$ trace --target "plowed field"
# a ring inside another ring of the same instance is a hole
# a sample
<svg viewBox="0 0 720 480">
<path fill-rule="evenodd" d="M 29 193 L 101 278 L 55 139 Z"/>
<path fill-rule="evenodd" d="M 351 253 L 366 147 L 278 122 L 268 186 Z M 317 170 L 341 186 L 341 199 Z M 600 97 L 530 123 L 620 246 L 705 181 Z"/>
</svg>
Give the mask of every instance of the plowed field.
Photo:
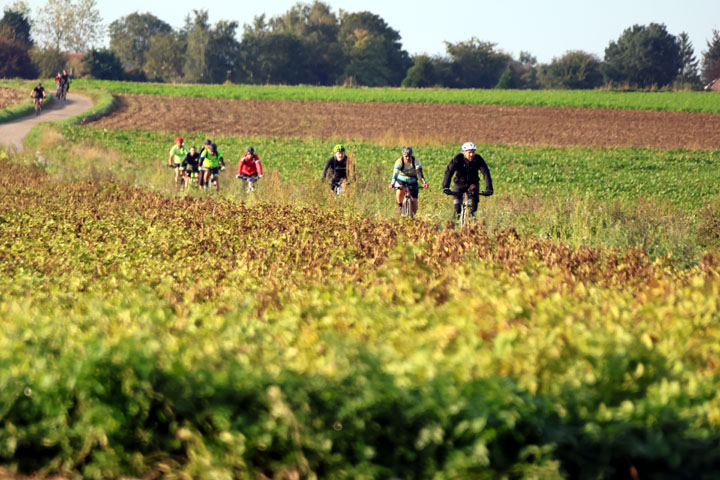
<svg viewBox="0 0 720 480">
<path fill-rule="evenodd" d="M 98 127 L 117 129 L 138 129 L 186 132 L 200 131 L 215 135 L 268 136 L 358 139 L 383 143 L 408 143 L 419 144 L 473 141 L 477 143 L 493 143 L 514 145 L 650 147 L 671 149 L 680 148 L 711 150 L 720 148 L 720 115 L 711 114 L 546 107 L 451 105 L 407 103 L 368 103 L 297 101 L 205 99 L 138 95 L 118 95 L 118 107 L 115 113 L 94 123 Z"/>
<path fill-rule="evenodd" d="M 29 91 L 26 95 L 23 91 L 17 89 L 2 87 L 0 87 L 0 109 L 1 109 L 16 105 L 22 102 L 27 98 L 28 102 L 30 102 Z"/>
</svg>

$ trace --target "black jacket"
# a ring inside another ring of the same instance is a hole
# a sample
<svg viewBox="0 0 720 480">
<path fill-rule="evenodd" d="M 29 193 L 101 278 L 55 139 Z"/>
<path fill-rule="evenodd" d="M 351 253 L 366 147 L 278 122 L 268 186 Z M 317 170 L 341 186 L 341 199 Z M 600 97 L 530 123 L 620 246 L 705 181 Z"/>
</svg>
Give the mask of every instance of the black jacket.
<svg viewBox="0 0 720 480">
<path fill-rule="evenodd" d="M 493 192 L 493 188 L 492 181 L 489 169 L 483 158 L 477 153 L 472 161 L 468 162 L 462 153 L 455 156 L 449 163 L 446 169 L 442 185 L 443 189 L 450 188 L 450 181 L 454 174 L 454 184 L 455 190 L 463 190 L 474 184 L 479 186 L 479 174 L 482 173 L 485 185 L 485 191 Z"/>
<path fill-rule="evenodd" d="M 346 154 L 343 160 L 339 161 L 333 156 L 328 159 L 324 167 L 323 171 L 322 178 L 325 179 L 329 170 L 333 171 L 331 174 L 333 179 L 339 179 L 346 178 L 350 179 L 351 175 L 353 180 L 355 175 L 354 167 L 352 172 L 347 172 L 347 168 L 348 158 Z"/>
</svg>

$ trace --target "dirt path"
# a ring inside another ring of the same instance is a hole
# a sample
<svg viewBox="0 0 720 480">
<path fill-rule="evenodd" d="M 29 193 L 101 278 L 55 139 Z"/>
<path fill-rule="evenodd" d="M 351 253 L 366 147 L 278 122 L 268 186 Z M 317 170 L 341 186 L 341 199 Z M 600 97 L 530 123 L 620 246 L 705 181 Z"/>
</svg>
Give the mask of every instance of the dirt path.
<svg viewBox="0 0 720 480">
<path fill-rule="evenodd" d="M 41 122 L 45 122 L 63 119 L 77 115 L 92 108 L 93 104 L 90 98 L 80 94 L 69 93 L 66 101 L 56 100 L 53 105 L 43 109 L 39 116 L 32 115 L 20 118 L 6 123 L 0 124 L 0 143 L 18 150 L 23 150 L 23 140 L 32 127 Z"/>
<path fill-rule="evenodd" d="M 520 106 L 466 105 L 411 103 L 362 103 L 306 101 L 238 100 L 130 95 L 117 95 L 119 102 L 115 113 L 94 122 L 94 126 L 112 129 L 139 129 L 184 132 L 200 131 L 216 135 L 268 136 L 360 139 L 388 144 L 460 143 L 470 140 L 476 143 L 559 146 L 684 148 L 706 150 L 720 149 L 720 114 Z"/>
</svg>

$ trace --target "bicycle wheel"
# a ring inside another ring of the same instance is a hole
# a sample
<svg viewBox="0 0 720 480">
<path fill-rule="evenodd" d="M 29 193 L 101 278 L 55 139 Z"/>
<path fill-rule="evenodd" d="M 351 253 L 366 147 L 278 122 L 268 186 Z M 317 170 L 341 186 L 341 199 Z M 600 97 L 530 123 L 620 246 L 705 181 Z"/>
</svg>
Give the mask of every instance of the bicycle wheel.
<svg viewBox="0 0 720 480">
<path fill-rule="evenodd" d="M 469 207 L 467 199 L 470 196 L 466 195 L 466 197 L 463 201 L 462 205 L 461 206 L 460 218 L 459 219 L 460 227 L 464 227 L 468 224 L 469 216 Z"/>
<path fill-rule="evenodd" d="M 406 189 L 402 205 L 402 209 L 401 214 L 405 217 L 411 218 L 414 216 L 413 205 L 412 197 L 408 189 L 407 191 Z"/>
</svg>

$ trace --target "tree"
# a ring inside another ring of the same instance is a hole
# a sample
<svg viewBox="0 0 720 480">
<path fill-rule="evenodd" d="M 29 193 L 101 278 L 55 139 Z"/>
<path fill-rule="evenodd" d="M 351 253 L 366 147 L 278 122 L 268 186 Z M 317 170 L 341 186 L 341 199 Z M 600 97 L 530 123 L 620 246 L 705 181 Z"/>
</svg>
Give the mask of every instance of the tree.
<svg viewBox="0 0 720 480">
<path fill-rule="evenodd" d="M 36 78 L 37 73 L 29 56 L 28 51 L 23 44 L 14 41 L 8 38 L 0 37 L 0 78 L 12 78 L 16 77 L 29 78 Z"/>
<path fill-rule="evenodd" d="M 680 53 L 680 47 L 676 37 L 668 33 L 664 24 L 652 23 L 648 26 L 635 25 L 631 28 L 626 29 L 616 42 L 611 42 L 605 51 L 605 74 L 608 79 L 615 82 L 626 83 L 643 88 L 647 88 L 654 85 L 662 87 L 671 84 L 675 79 L 682 66 L 682 59 Z"/>
<path fill-rule="evenodd" d="M 714 29 L 712 39 L 707 41 L 708 51 L 703 52 L 702 77 L 705 84 L 707 84 L 720 77 L 720 32 Z"/>
<path fill-rule="evenodd" d="M 419 55 L 414 57 L 414 61 L 413 66 L 409 69 L 405 78 L 402 82 L 402 87 L 412 87 L 416 88 L 431 87 L 438 85 L 438 76 L 432 60 L 428 55 Z"/>
<path fill-rule="evenodd" d="M 208 21 L 208 10 L 193 10 L 193 19 L 188 15 L 186 22 L 185 31 L 187 38 L 187 44 L 185 64 L 183 69 L 185 80 L 194 83 L 208 83 L 210 80 L 208 69 L 207 53 L 210 40 L 210 27 Z"/>
<path fill-rule="evenodd" d="M 34 64 L 39 72 L 40 77 L 48 78 L 49 77 L 53 77 L 58 73 L 66 69 L 69 59 L 67 55 L 56 49 L 44 49 L 34 48 L 31 52 L 31 57 Z"/>
<path fill-rule="evenodd" d="M 124 72 L 121 61 L 113 52 L 108 49 L 102 49 L 93 49 L 86 53 L 83 58 L 83 62 L 88 69 L 89 74 L 94 78 L 105 80 L 123 80 Z"/>
<path fill-rule="evenodd" d="M 693 46 L 686 32 L 683 32 L 677 36 L 680 49 L 681 65 L 680 71 L 677 78 L 678 81 L 685 84 L 698 85 L 700 84 L 700 79 L 698 71 L 698 65 L 699 63 L 695 56 Z"/>
<path fill-rule="evenodd" d="M 338 80 L 346 79 L 352 77 L 360 84 L 373 86 L 390 85 L 399 86 L 406 75 L 412 63 L 409 55 L 402 47 L 399 33 L 388 26 L 382 18 L 369 12 L 341 13 L 340 26 L 338 38 L 345 61 L 345 66 L 343 74 Z"/>
<path fill-rule="evenodd" d="M 3 16 L 0 20 L 0 31 L 4 32 L 2 35 L 12 41 L 28 49 L 34 45 L 34 42 L 31 36 L 31 26 L 30 22 L 25 14 L 21 12 L 6 9 Z"/>
<path fill-rule="evenodd" d="M 38 30 L 44 46 L 72 52 L 85 52 L 95 44 L 102 40 L 104 33 L 104 27 L 102 23 L 102 19 L 96 6 L 96 0 L 49 0 L 38 20 Z"/>
<path fill-rule="evenodd" d="M 598 87 L 603 84 L 603 75 L 601 69 L 601 62 L 596 56 L 582 51 L 577 50 L 568 52 L 559 58 L 553 58 L 552 62 L 543 70 L 541 77 L 541 82 L 544 87 L 554 89 L 590 89 Z"/>
<path fill-rule="evenodd" d="M 174 82 L 178 81 L 182 79 L 186 44 L 174 31 L 166 34 L 157 34 L 152 37 L 149 48 L 145 54 L 145 62 L 144 67 L 149 79 L 153 81 Z"/>
<path fill-rule="evenodd" d="M 298 3 L 282 16 L 275 17 L 269 21 L 269 26 L 272 33 L 292 34 L 300 41 L 303 46 L 305 62 L 299 75 L 302 83 L 329 85 L 334 85 L 342 72 L 337 65 L 344 65 L 344 56 L 338 40 L 338 35 L 340 26 L 338 18 L 327 4 L 315 0 L 311 5 L 305 5 Z"/>
<path fill-rule="evenodd" d="M 508 54 L 495 50 L 496 44 L 489 42 L 484 42 L 474 37 L 467 41 L 454 44 L 446 42 L 446 50 L 452 60 L 450 86 L 457 88 L 492 88 L 497 84 L 504 70 L 512 59 Z"/>
<path fill-rule="evenodd" d="M 215 26 L 210 33 L 210 40 L 208 44 L 208 51 L 207 55 L 209 79 L 211 83 L 221 83 L 230 80 L 236 73 L 240 48 L 240 44 L 236 39 L 237 22 L 220 20 Z"/>
<path fill-rule="evenodd" d="M 151 45 L 151 40 L 156 34 L 169 35 L 173 30 L 170 25 L 152 14 L 135 12 L 112 22 L 109 26 L 110 48 L 121 60 L 124 65 L 136 68 L 142 68 L 145 63 L 145 55 Z"/>
</svg>

